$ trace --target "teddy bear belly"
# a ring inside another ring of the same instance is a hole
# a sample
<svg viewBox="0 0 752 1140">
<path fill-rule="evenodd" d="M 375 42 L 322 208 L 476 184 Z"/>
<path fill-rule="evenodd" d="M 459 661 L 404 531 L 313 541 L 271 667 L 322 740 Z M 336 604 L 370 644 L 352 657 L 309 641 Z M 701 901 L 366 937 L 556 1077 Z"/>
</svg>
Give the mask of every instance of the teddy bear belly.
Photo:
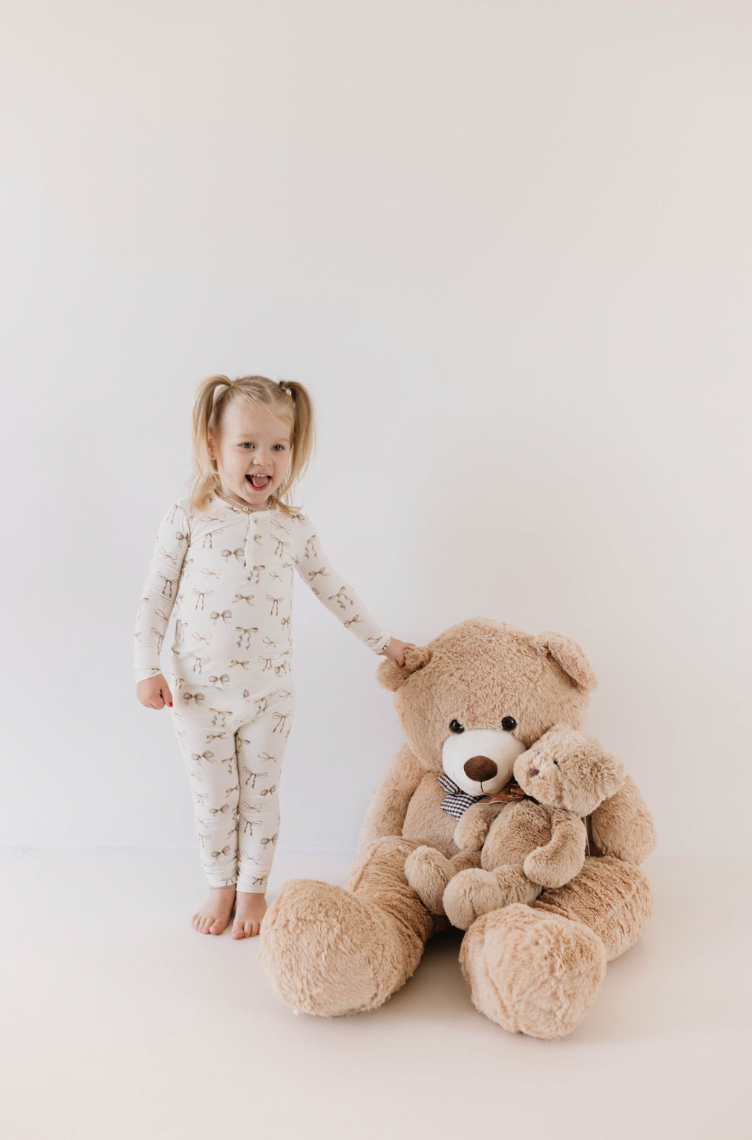
<svg viewBox="0 0 752 1140">
<path fill-rule="evenodd" d="M 521 864 L 529 853 L 537 848 L 548 844 L 551 838 L 551 815 L 549 809 L 527 800 L 509 806 L 496 818 L 492 824 L 482 850 L 481 865 L 484 870 L 492 870 L 499 866 L 507 864 Z"/>
<path fill-rule="evenodd" d="M 441 809 L 441 802 L 447 794 L 438 783 L 435 775 L 428 775 L 421 782 L 412 797 L 405 817 L 402 832 L 404 838 L 420 840 L 434 847 L 447 857 L 457 854 L 458 849 L 453 839 L 454 830 L 457 822 L 455 818 Z"/>
</svg>

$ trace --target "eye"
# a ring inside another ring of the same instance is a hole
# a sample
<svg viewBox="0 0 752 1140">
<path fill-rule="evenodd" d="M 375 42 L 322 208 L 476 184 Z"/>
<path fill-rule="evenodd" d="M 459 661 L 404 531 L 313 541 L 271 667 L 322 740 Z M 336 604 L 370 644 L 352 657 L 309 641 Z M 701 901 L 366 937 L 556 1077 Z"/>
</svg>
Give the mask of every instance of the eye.
<svg viewBox="0 0 752 1140">
<path fill-rule="evenodd" d="M 246 443 L 242 443 L 241 446 L 243 448 L 249 448 L 255 446 L 253 443 L 248 442 Z"/>
<path fill-rule="evenodd" d="M 451 732 L 459 734 L 465 731 L 464 726 L 460 722 L 455 719 L 453 719 L 450 723 L 449 727 Z"/>
<path fill-rule="evenodd" d="M 517 727 L 517 723 L 516 719 L 510 716 L 505 716 L 501 722 L 501 726 L 504 731 L 511 732 Z"/>
</svg>

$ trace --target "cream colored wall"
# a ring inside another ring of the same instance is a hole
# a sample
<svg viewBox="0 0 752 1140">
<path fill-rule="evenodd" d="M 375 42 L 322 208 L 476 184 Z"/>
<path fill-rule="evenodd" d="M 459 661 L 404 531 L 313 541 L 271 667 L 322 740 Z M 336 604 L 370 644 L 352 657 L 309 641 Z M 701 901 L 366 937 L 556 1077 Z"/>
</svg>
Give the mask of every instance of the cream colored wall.
<svg viewBox="0 0 752 1140">
<path fill-rule="evenodd" d="M 333 562 L 396 636 L 421 643 L 460 619 L 482 613 L 534 630 L 561 629 L 583 644 L 601 682 L 590 728 L 625 759 L 656 813 L 662 853 L 749 855 L 749 474 L 750 148 L 749 7 L 739 3 L 433 2 L 115 3 L 30 1 L 4 22 L 4 277 L 0 302 L 6 475 L 2 700 L 2 843 L 194 844 L 190 796 L 168 720 L 136 704 L 130 672 L 133 617 L 158 520 L 188 477 L 188 402 L 195 383 L 208 373 L 259 371 L 308 383 L 319 405 L 319 451 L 299 501 L 313 516 Z M 377 661 L 298 584 L 295 624 L 298 709 L 284 772 L 281 839 L 286 846 L 353 847 L 368 793 L 401 739 L 388 695 L 372 680 Z"/>
</svg>

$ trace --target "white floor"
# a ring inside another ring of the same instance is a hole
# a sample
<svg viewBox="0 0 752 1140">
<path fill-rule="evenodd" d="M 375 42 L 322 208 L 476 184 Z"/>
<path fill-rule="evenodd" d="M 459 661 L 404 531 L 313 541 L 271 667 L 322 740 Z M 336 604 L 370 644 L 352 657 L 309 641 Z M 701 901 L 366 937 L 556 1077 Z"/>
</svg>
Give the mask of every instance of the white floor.
<svg viewBox="0 0 752 1140">
<path fill-rule="evenodd" d="M 3 891 L 0 1032 L 0 1135 L 3 1140 L 191 1140 L 195 1137 L 262 1135 L 317 1140 L 485 1136 L 538 1140 L 706 1137 L 721 1140 L 752 1137 L 751 907 L 752 861 L 653 859 L 645 864 L 656 892 L 653 924 L 639 943 L 610 967 L 595 1006 L 574 1035 L 553 1044 L 506 1033 L 473 1010 L 457 963 L 460 935 L 453 931 L 430 942 L 418 973 L 388 1004 L 371 1013 L 332 1021 L 294 1014 L 272 996 L 256 960 L 257 941 L 197 935 L 188 920 L 202 893 L 202 877 L 193 851 L 92 849 L 0 851 Z M 344 882 L 351 856 L 279 852 L 271 894 L 285 878 L 301 876 Z"/>
</svg>

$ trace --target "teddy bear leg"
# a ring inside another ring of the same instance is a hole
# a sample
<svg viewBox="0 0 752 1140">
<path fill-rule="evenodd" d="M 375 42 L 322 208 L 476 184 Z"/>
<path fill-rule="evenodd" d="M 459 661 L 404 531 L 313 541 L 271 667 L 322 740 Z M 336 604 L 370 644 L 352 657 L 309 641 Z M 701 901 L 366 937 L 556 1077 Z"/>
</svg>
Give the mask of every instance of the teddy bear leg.
<svg viewBox="0 0 752 1140">
<path fill-rule="evenodd" d="M 533 905 L 536 909 L 584 924 L 600 937 L 605 947 L 608 961 L 618 957 L 637 941 L 648 922 L 652 907 L 652 895 L 649 883 L 643 871 L 638 867 L 614 857 L 605 856 L 596 858 L 587 858 L 581 872 L 563 887 L 545 891 Z"/>
<path fill-rule="evenodd" d="M 435 915 L 444 915 L 443 894 L 449 880 L 460 871 L 480 865 L 480 851 L 461 852 L 449 859 L 436 849 L 427 845 L 421 845 L 411 852 L 406 861 L 405 871 L 408 882 L 428 910 Z"/>
<path fill-rule="evenodd" d="M 651 893 L 645 874 L 637 867 L 611 857 L 588 858 L 578 876 L 563 887 L 546 891 L 530 906 L 513 905 L 484 916 L 473 925 L 463 941 L 460 960 L 476 1008 L 507 1029 L 546 1039 L 562 1037 L 578 1025 L 594 1001 L 608 961 L 618 956 L 634 943 L 648 922 L 651 908 Z"/>
<path fill-rule="evenodd" d="M 503 905 L 503 896 L 501 888 L 494 874 L 481 868 L 464 870 L 455 875 L 448 883 L 443 896 L 443 908 L 452 925 L 463 930 L 468 930 L 478 917 L 496 909 Z"/>
<path fill-rule="evenodd" d="M 606 969 L 606 952 L 602 940 L 585 925 L 520 903 L 516 903 L 480 917 L 471 927 L 463 940 L 459 964 L 468 983 L 472 1002 L 481 1013 L 508 1030 L 547 1040 L 563 1037 L 577 1026 L 593 1003 Z"/>
<path fill-rule="evenodd" d="M 531 903 L 540 894 L 541 888 L 527 878 L 521 865 L 502 865 L 492 871 L 480 869 L 466 871 L 455 876 L 444 892 L 443 903 L 446 913 L 453 925 L 467 931 L 479 916 L 515 902 Z"/>
<path fill-rule="evenodd" d="M 421 845 L 408 855 L 405 865 L 405 872 L 408 883 L 417 894 L 424 906 L 433 914 L 443 914 L 442 897 L 447 884 L 456 872 L 451 861 L 436 849 L 427 845 Z"/>
<path fill-rule="evenodd" d="M 359 857 L 346 889 L 315 880 L 293 880 L 284 884 L 265 916 L 260 935 L 259 959 L 278 997 L 293 1008 L 321 1016 L 336 1016 L 377 1008 L 407 981 L 418 965 L 426 941 L 433 929 L 433 920 L 408 884 L 404 870 L 407 856 L 421 844 L 394 836 L 377 840 Z"/>
<path fill-rule="evenodd" d="M 512 864 L 507 864 L 496 868 L 492 873 L 500 886 L 503 900 L 501 905 L 505 906 L 514 903 L 532 903 L 541 893 L 542 887 L 529 879 L 522 865 Z"/>
</svg>

